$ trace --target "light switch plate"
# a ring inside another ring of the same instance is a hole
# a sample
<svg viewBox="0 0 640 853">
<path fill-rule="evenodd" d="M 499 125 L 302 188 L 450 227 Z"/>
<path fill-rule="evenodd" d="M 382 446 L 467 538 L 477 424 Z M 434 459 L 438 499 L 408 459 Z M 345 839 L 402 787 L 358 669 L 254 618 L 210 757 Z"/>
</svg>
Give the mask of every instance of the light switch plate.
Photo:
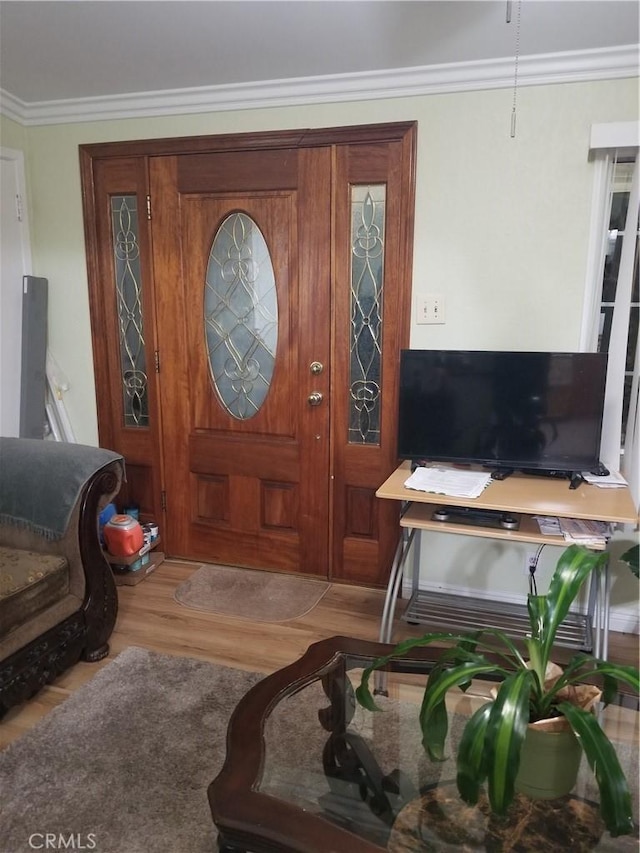
<svg viewBox="0 0 640 853">
<path fill-rule="evenodd" d="M 442 294 L 425 294 L 417 296 L 416 315 L 416 322 L 419 324 L 441 324 L 445 323 L 445 311 L 444 298 Z"/>
</svg>

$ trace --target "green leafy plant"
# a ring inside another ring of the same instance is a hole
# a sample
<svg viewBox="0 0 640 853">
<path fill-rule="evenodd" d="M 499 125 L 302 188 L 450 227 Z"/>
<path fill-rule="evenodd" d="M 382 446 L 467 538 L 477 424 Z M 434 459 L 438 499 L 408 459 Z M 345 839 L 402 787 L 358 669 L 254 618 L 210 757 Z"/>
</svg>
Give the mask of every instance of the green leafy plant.
<svg viewBox="0 0 640 853">
<path fill-rule="evenodd" d="M 448 727 L 448 714 L 445 702 L 446 693 L 456 686 L 466 691 L 475 677 L 498 678 L 494 697 L 471 716 L 465 726 L 457 752 L 457 786 L 463 800 L 472 805 L 477 802 L 481 786 L 486 783 L 490 807 L 495 814 L 504 814 L 513 800 L 521 750 L 529 723 L 560 716 L 564 717 L 576 736 L 595 776 L 600 792 L 600 810 L 606 827 L 613 836 L 634 833 L 630 790 L 614 748 L 601 727 L 595 714 L 581 706 L 576 697 L 581 685 L 598 682 L 605 706 L 614 699 L 622 682 L 638 692 L 640 681 L 638 668 L 608 662 L 582 652 L 575 654 L 558 677 L 549 680 L 548 675 L 554 666 L 551 656 L 557 632 L 586 579 L 595 571 L 600 571 L 607 557 L 573 544 L 563 552 L 557 564 L 546 595 L 528 595 L 528 608 L 530 633 L 524 641 L 527 651 L 527 659 L 504 631 L 488 629 L 463 634 L 431 633 L 399 643 L 390 654 L 377 659 L 364 671 L 356 696 L 361 705 L 372 711 L 378 710 L 369 685 L 371 674 L 395 659 L 405 657 L 412 649 L 435 643 L 454 643 L 444 649 L 429 674 L 420 711 L 423 746 L 432 760 L 444 760 L 444 745 Z"/>
<path fill-rule="evenodd" d="M 620 556 L 620 560 L 626 563 L 637 578 L 640 577 L 639 561 L 640 545 L 636 544 L 626 551 Z"/>
</svg>

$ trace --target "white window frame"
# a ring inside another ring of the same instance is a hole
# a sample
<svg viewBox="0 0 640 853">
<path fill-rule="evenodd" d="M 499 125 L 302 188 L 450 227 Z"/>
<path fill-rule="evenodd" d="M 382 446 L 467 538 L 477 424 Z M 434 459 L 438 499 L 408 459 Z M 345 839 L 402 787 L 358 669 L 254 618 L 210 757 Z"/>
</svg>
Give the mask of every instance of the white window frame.
<svg viewBox="0 0 640 853">
<path fill-rule="evenodd" d="M 638 350 L 637 346 L 628 416 L 625 445 L 621 463 L 621 430 L 623 406 L 623 390 L 631 298 L 640 193 L 640 122 L 625 122 L 603 125 L 593 125 L 591 134 L 590 155 L 595 164 L 589 249 L 581 339 L 581 349 L 591 352 L 597 348 L 603 275 L 610 210 L 610 190 L 616 157 L 627 156 L 636 157 L 625 227 L 625 239 L 622 246 L 610 340 L 601 450 L 601 458 L 605 465 L 616 470 L 620 467 L 628 482 L 637 508 L 640 502 L 640 427 L 638 413 Z"/>
</svg>

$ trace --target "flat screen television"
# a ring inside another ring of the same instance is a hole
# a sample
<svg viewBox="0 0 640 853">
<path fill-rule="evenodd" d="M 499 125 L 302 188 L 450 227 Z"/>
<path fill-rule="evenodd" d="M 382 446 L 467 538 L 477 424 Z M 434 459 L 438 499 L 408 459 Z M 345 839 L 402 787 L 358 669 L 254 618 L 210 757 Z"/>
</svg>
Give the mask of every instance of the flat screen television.
<svg viewBox="0 0 640 853">
<path fill-rule="evenodd" d="M 605 353 L 402 350 L 400 364 L 398 457 L 416 462 L 438 461 L 462 464 L 474 463 L 500 470 L 512 469 L 560 475 L 598 469 L 603 412 L 607 357 Z"/>
</svg>

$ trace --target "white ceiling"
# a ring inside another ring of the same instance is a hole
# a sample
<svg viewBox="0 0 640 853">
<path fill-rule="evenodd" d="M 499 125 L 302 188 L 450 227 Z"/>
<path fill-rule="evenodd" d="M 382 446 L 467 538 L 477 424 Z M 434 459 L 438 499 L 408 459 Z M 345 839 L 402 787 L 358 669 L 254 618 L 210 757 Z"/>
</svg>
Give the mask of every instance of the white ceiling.
<svg viewBox="0 0 640 853">
<path fill-rule="evenodd" d="M 2 2 L 0 6 L 0 89 L 25 105 L 54 101 L 184 89 L 420 67 L 514 57 L 519 1 L 489 0 L 431 2 L 316 0 L 180 0 L 66 0 Z M 639 43 L 639 3 L 635 0 L 521 0 L 521 56 L 612 48 Z M 511 24 L 505 21 L 511 7 Z"/>
</svg>

